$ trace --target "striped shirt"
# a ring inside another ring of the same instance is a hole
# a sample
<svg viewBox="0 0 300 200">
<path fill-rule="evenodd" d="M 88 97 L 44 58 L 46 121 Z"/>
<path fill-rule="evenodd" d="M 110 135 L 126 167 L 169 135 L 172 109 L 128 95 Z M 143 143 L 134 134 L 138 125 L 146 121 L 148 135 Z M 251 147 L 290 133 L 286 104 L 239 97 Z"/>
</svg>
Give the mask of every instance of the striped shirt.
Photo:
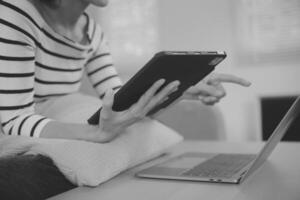
<svg viewBox="0 0 300 200">
<path fill-rule="evenodd" d="M 111 56 L 103 33 L 100 26 L 85 13 L 84 16 L 87 20 L 87 33 L 89 43 L 84 45 L 71 40 L 55 32 L 44 20 L 36 8 L 27 0 L 0 0 L 0 119 L 2 127 L 4 133 L 10 135 L 19 135 L 39 137 L 40 133 L 43 128 L 49 121 L 53 120 L 41 115 L 35 114 L 35 103 L 79 91 L 83 71 L 85 71 L 100 97 L 103 97 L 104 92 L 109 88 L 117 89 L 121 87 L 121 81 L 113 65 Z"/>
</svg>

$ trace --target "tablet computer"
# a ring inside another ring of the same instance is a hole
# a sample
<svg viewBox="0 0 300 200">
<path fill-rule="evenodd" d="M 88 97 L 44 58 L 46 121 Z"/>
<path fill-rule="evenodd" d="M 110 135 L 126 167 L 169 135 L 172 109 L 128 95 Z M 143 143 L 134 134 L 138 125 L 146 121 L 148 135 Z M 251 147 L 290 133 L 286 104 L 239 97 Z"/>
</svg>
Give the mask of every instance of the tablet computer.
<svg viewBox="0 0 300 200">
<path fill-rule="evenodd" d="M 119 90 L 118 90 L 114 96 L 114 103 L 112 107 L 114 111 L 121 111 L 125 110 L 138 101 L 141 96 L 157 81 L 160 79 L 164 79 L 167 81 L 160 87 L 162 88 L 171 82 L 177 80 L 181 81 L 177 91 L 170 94 L 168 99 L 155 107 L 147 114 L 148 116 L 153 114 L 169 105 L 181 96 L 185 90 L 201 81 L 207 75 L 214 70 L 215 66 L 225 59 L 226 55 L 224 51 L 218 52 L 220 51 L 163 51 L 154 55 L 152 59 L 142 68 Z M 99 124 L 99 116 L 101 111 L 101 107 L 95 114 L 88 119 L 88 124 Z"/>
</svg>

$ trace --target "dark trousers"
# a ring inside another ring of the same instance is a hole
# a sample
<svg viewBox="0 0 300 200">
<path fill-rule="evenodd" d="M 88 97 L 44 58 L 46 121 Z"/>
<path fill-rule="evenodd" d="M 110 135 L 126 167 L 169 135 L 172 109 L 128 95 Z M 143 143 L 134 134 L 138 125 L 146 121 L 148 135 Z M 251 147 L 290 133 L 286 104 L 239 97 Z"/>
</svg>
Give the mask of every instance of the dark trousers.
<svg viewBox="0 0 300 200">
<path fill-rule="evenodd" d="M 0 200 L 38 200 L 45 199 L 58 194 L 69 190 L 75 187 L 77 187 L 67 180 L 64 176 L 58 169 L 50 158 L 40 155 L 16 155 L 18 156 L 6 157 L 0 158 Z"/>
</svg>

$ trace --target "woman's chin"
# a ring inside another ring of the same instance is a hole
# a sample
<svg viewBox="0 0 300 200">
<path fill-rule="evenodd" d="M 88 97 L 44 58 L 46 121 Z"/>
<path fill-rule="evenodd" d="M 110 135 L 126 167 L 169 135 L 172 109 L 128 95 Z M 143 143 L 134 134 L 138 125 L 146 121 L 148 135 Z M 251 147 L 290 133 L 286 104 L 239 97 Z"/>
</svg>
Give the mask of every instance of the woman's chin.
<svg viewBox="0 0 300 200">
<path fill-rule="evenodd" d="M 91 2 L 90 3 L 96 6 L 101 7 L 106 7 L 108 5 L 109 1 L 110 0 L 87 0 Z"/>
</svg>

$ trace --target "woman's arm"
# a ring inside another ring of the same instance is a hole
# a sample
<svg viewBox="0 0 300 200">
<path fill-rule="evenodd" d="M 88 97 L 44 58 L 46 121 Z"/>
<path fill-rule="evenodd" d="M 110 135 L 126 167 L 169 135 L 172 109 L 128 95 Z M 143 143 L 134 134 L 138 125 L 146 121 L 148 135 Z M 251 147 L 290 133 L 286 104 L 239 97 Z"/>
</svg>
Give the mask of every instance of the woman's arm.
<svg viewBox="0 0 300 200">
<path fill-rule="evenodd" d="M 93 87 L 96 91 L 100 99 L 103 99 L 105 92 L 109 89 L 117 90 L 121 88 L 122 82 L 120 78 L 114 65 L 112 57 L 105 35 L 100 26 L 96 24 L 94 20 L 90 17 L 90 23 L 92 23 L 94 27 L 95 31 L 94 38 L 92 38 L 92 44 L 95 50 L 87 61 L 85 65 L 85 71 Z"/>
<path fill-rule="evenodd" d="M 95 140 L 98 132 L 99 128 L 98 126 L 93 126 L 88 124 L 84 124 L 66 123 L 56 121 L 52 121 L 48 123 L 47 123 L 43 129 L 40 135 L 41 138 L 53 138 L 70 139 L 92 141 L 96 142 Z M 98 138 L 97 142 L 103 142 L 106 141 L 104 137 L 103 139 L 99 138 Z"/>
<path fill-rule="evenodd" d="M 119 112 L 116 112 L 112 110 L 114 95 L 112 89 L 106 92 L 103 100 L 103 104 L 101 112 L 98 126 L 96 126 L 85 124 L 63 123 L 62 122 L 52 121 L 46 124 L 41 133 L 39 137 L 50 138 L 57 138 L 72 139 L 83 140 L 102 143 L 111 141 L 120 134 L 125 132 L 126 128 L 139 121 L 145 118 L 147 113 L 151 110 L 157 105 L 165 101 L 168 95 L 177 90 L 179 83 L 178 81 L 174 81 L 163 88 L 162 90 L 158 91 L 165 81 L 163 80 L 159 80 L 148 90 L 141 97 L 137 103 L 133 105 L 127 110 Z"/>
<path fill-rule="evenodd" d="M 1 6 L 0 9 L 0 84 L 0 118 L 3 132 L 8 135 L 14 135 L 33 136 L 38 137 L 42 128 L 51 120 L 44 116 L 38 115 L 34 113 L 34 99 L 33 101 L 34 92 L 35 56 L 36 44 L 32 37 L 34 34 L 26 20 L 20 17 L 12 17 L 9 9 Z"/>
</svg>

